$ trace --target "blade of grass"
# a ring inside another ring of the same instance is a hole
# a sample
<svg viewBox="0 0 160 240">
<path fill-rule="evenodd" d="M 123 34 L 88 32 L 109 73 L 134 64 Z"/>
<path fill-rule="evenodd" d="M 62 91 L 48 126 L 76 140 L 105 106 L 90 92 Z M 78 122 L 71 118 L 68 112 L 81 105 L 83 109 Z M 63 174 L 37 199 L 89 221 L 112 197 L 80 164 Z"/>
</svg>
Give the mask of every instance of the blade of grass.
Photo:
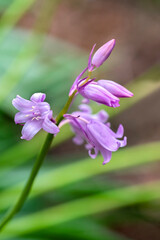
<svg viewBox="0 0 160 240">
<path fill-rule="evenodd" d="M 122 170 L 124 169 L 149 163 L 160 159 L 160 142 L 156 142 L 154 143 L 146 144 L 139 146 L 132 147 L 124 149 L 118 152 L 115 152 L 110 163 L 105 166 L 102 166 L 102 157 L 100 156 L 95 160 L 88 158 L 78 162 L 72 163 L 66 165 L 46 172 L 38 176 L 34 184 L 29 198 L 31 198 L 57 188 L 63 187 L 69 184 L 89 178 L 104 173 Z M 1 192 L 0 205 L 0 210 L 9 207 L 17 198 L 22 189 L 24 184 L 21 183 L 5 190 Z"/>
<path fill-rule="evenodd" d="M 37 233 L 35 233 L 35 236 L 51 236 L 55 238 L 66 239 L 85 240 L 102 240 L 106 239 L 113 240 L 129 240 L 129 238 L 127 238 L 121 235 L 110 230 L 96 222 L 91 219 L 78 219 L 80 220 L 76 220 L 59 225 L 55 227 L 48 228 Z"/>
<path fill-rule="evenodd" d="M 118 189 L 112 190 L 88 197 L 80 199 L 66 203 L 53 207 L 47 209 L 39 212 L 22 217 L 20 217 L 12 221 L 1 234 L 1 236 L 6 236 L 6 237 L 28 233 L 40 230 L 40 229 L 44 229 L 50 226 L 54 226 L 76 219 L 95 214 L 100 213 L 104 211 L 108 211 L 122 207 L 131 205 L 137 203 L 141 203 L 150 201 L 155 200 L 160 198 L 160 192 L 159 190 L 160 182 L 156 181 L 158 182 L 153 182 L 145 184 L 135 185 L 131 187 L 126 187 Z"/>
</svg>

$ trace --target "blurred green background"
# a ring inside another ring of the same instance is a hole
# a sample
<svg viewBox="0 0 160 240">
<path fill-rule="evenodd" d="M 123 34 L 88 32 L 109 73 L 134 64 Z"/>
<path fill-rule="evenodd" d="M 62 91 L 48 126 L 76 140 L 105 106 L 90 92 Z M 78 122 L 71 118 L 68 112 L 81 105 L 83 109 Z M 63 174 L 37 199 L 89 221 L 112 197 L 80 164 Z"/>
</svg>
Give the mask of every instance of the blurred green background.
<svg viewBox="0 0 160 240">
<path fill-rule="evenodd" d="M 69 126 L 65 126 L 57 136 L 34 184 L 29 198 L 21 211 L 8 225 L 0 235 L 0 239 L 13 240 L 49 240 L 53 239 L 86 240 L 127 240 L 131 239 L 140 240 L 160 240 L 160 161 L 160 86 L 159 51 L 160 43 L 159 26 L 160 18 L 159 14 L 160 6 L 160 0 L 140 0 L 134 1 L 128 0 L 36 0 L 0 0 L 0 218 L 4 215 L 7 209 L 15 203 L 29 175 L 36 156 L 40 149 L 47 134 L 42 132 L 29 142 L 20 140 L 21 126 L 15 125 L 13 119 L 16 112 L 11 103 L 16 94 L 29 99 L 32 94 L 40 91 L 47 94 L 47 100 L 53 107 L 55 117 L 67 101 L 68 92 L 73 81 L 86 65 L 92 44 L 97 43 L 97 48 L 112 38 L 116 38 L 116 46 L 110 57 L 102 67 L 94 73 L 97 78 L 114 80 L 119 83 L 127 86 L 134 94 L 134 98 L 121 100 L 121 107 L 117 109 L 111 109 L 103 107 L 110 115 L 110 120 L 114 131 L 121 122 L 125 128 L 125 134 L 128 138 L 128 146 L 113 154 L 111 162 L 102 167 L 102 157 L 98 156 L 95 160 L 89 158 L 83 147 L 75 146 L 72 142 L 72 133 Z M 94 112 L 98 111 L 103 106 L 92 104 Z M 74 111 L 81 100 L 80 96 L 72 107 Z"/>
</svg>

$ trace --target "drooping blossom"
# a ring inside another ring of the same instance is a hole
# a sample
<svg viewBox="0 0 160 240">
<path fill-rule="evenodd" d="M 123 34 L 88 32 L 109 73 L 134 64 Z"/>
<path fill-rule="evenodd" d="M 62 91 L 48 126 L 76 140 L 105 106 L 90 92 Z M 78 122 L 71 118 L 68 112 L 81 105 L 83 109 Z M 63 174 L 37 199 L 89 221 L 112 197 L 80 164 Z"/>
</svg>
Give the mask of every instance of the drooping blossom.
<svg viewBox="0 0 160 240">
<path fill-rule="evenodd" d="M 21 139 L 24 139 L 29 140 L 33 138 L 35 134 L 36 134 L 42 129 L 52 134 L 56 134 L 59 132 L 59 128 L 56 126 L 55 121 L 52 117 L 52 110 L 50 110 L 50 105 L 46 102 L 44 102 L 46 95 L 43 93 L 35 93 L 31 96 L 30 100 L 27 100 L 17 95 L 15 99 L 12 100 L 13 107 L 14 106 L 20 112 L 16 113 L 16 114 L 14 119 L 16 124 L 21 124 L 25 123 L 22 129 L 22 134 Z"/>
<path fill-rule="evenodd" d="M 87 81 L 89 82 L 83 83 L 83 81 L 79 81 L 79 82 L 77 85 L 78 92 L 85 98 L 110 107 L 119 107 L 120 105 L 119 103 L 120 99 L 118 98 L 128 98 L 133 96 L 133 93 L 132 93 L 124 87 L 119 84 L 112 81 L 106 80 L 100 80 L 96 82 L 92 80 Z"/>
<path fill-rule="evenodd" d="M 93 47 L 90 54 L 88 64 L 88 69 L 89 71 L 93 71 L 94 68 L 97 68 L 101 66 L 106 60 L 110 55 L 115 45 L 115 39 L 113 39 L 109 41 L 99 48 L 92 57 L 93 52 L 96 45 L 96 43 Z"/>
<path fill-rule="evenodd" d="M 69 122 L 72 128 L 72 129 L 76 136 L 73 139 L 74 142 L 79 145 L 83 144 L 85 140 L 86 144 L 85 147 L 88 151 L 90 157 L 95 159 L 99 151 L 101 153 L 104 159 L 103 164 L 105 164 L 110 161 L 112 153 L 113 152 L 117 151 L 120 147 L 122 147 L 126 146 L 127 142 L 127 138 L 125 137 L 121 140 L 117 139 L 123 137 L 124 131 L 123 126 L 120 124 L 116 133 L 111 130 L 110 128 L 110 124 L 106 122 L 108 118 L 108 114 L 103 110 L 101 111 L 97 114 L 93 115 L 90 107 L 84 104 L 79 106 L 82 111 L 73 112 L 72 114 L 65 114 L 64 117 L 68 120 L 63 120 Z"/>
</svg>

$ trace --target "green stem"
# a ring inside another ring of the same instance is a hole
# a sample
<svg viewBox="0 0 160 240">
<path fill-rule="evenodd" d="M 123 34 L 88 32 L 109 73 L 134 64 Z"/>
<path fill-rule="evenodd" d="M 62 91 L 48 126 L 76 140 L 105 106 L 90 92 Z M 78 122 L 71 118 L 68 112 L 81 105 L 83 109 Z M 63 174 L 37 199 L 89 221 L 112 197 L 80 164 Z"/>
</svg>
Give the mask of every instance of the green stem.
<svg viewBox="0 0 160 240">
<path fill-rule="evenodd" d="M 77 91 L 75 90 L 72 95 L 68 98 L 68 100 L 65 105 L 61 112 L 59 113 L 56 119 L 57 126 L 62 120 L 63 118 L 63 116 L 68 110 L 70 106 L 75 95 Z"/>
<path fill-rule="evenodd" d="M 28 180 L 17 202 L 6 214 L 2 220 L 0 224 L 0 232 L 2 229 L 22 207 L 25 201 L 28 196 L 33 184 L 35 178 L 40 168 L 47 153 L 49 149 L 53 139 L 53 135 L 52 134 L 48 134 L 44 144 L 41 151 L 36 160 L 34 164 L 33 168 L 31 172 Z"/>
</svg>

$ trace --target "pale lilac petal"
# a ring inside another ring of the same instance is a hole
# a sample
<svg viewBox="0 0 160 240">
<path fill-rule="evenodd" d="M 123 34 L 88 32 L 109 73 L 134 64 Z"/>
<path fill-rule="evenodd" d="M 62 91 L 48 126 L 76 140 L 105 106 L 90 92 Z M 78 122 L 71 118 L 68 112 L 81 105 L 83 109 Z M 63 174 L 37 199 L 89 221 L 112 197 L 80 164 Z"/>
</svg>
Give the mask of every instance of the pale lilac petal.
<svg viewBox="0 0 160 240">
<path fill-rule="evenodd" d="M 104 165 L 110 161 L 112 156 L 112 152 L 107 150 L 103 148 L 100 148 L 100 151 L 104 159 L 103 164 Z"/>
<path fill-rule="evenodd" d="M 100 80 L 99 79 L 98 84 L 103 87 L 111 93 L 117 97 L 124 98 L 132 97 L 133 95 L 134 94 L 121 85 L 113 81 L 107 80 Z"/>
<path fill-rule="evenodd" d="M 118 128 L 116 133 L 115 134 L 116 138 L 122 138 L 124 134 L 124 128 L 122 124 L 120 124 Z"/>
<path fill-rule="evenodd" d="M 82 100 L 83 105 L 84 104 L 89 104 L 90 102 L 90 100 L 85 98 Z"/>
<path fill-rule="evenodd" d="M 95 159 L 96 158 L 99 151 L 96 147 L 93 147 L 90 143 L 87 143 L 86 145 L 85 143 L 85 147 L 88 151 L 89 156 L 93 159 Z"/>
<path fill-rule="evenodd" d="M 33 116 L 30 114 L 28 114 L 19 112 L 15 114 L 15 116 L 14 120 L 16 124 L 23 123 L 27 122 L 30 118 L 31 120 Z"/>
<path fill-rule="evenodd" d="M 120 124 L 116 133 L 112 131 L 112 130 L 108 124 L 108 128 L 109 126 L 108 131 L 110 134 L 111 135 L 115 138 L 122 138 L 124 133 L 124 129 L 122 124 Z"/>
<path fill-rule="evenodd" d="M 92 55 L 95 48 L 96 44 L 94 44 L 90 53 L 88 61 L 88 70 L 90 71 L 94 70 L 93 69 L 92 65 L 91 67 Z"/>
<path fill-rule="evenodd" d="M 77 84 L 80 79 L 84 73 L 88 70 L 88 67 L 86 67 L 77 77 L 74 82 L 69 92 L 69 95 L 70 97 L 77 88 Z"/>
<path fill-rule="evenodd" d="M 105 125 L 110 128 L 111 127 L 111 123 L 109 122 L 108 121 Z"/>
<path fill-rule="evenodd" d="M 60 131 L 57 125 L 51 121 L 48 117 L 46 117 L 43 122 L 42 127 L 45 131 L 52 134 L 56 134 Z"/>
<path fill-rule="evenodd" d="M 89 156 L 93 159 L 95 159 L 96 158 L 98 153 L 98 149 L 95 147 L 96 148 L 89 149 L 88 152 Z M 92 153 L 92 151 L 93 151 L 93 152 Z"/>
<path fill-rule="evenodd" d="M 46 96 L 46 94 L 42 93 L 35 93 L 31 96 L 30 100 L 37 103 L 39 102 L 43 102 L 45 100 Z"/>
<path fill-rule="evenodd" d="M 30 112 L 30 108 L 31 110 L 33 105 L 34 107 L 34 104 L 30 101 L 23 98 L 18 95 L 17 94 L 16 99 L 15 97 L 12 101 L 13 106 L 18 110 L 24 113 L 28 112 L 29 110 Z"/>
<path fill-rule="evenodd" d="M 51 119 L 53 115 L 53 111 L 51 110 L 50 109 L 47 115 L 49 119 Z M 56 122 L 54 118 L 53 120 L 55 122 Z"/>
<path fill-rule="evenodd" d="M 23 127 L 22 130 L 22 135 L 21 139 L 31 140 L 35 135 L 36 134 L 39 132 L 42 127 L 42 122 L 44 121 L 40 120 L 38 121 L 36 120 L 30 120 L 32 121 L 27 121 Z"/>
<path fill-rule="evenodd" d="M 46 102 L 40 102 L 37 104 L 37 108 L 40 113 L 42 117 L 49 114 L 50 110 L 50 105 Z"/>
<path fill-rule="evenodd" d="M 81 145 L 85 142 L 84 141 L 81 137 L 77 135 L 78 136 L 76 136 L 72 139 L 75 144 L 77 145 Z"/>
<path fill-rule="evenodd" d="M 119 145 L 117 141 L 113 135 L 111 133 L 109 128 L 104 124 L 98 121 L 92 121 L 91 123 L 87 124 L 87 129 L 88 129 L 90 134 L 91 134 L 90 138 L 93 137 L 92 140 L 93 142 L 96 141 L 103 147 L 108 150 L 113 151 L 117 151 L 119 147 Z"/>
<path fill-rule="evenodd" d="M 89 143 L 87 143 L 86 145 L 85 143 L 85 148 L 88 150 L 90 150 L 94 147 Z"/>
<path fill-rule="evenodd" d="M 79 88 L 79 93 L 84 97 L 90 99 L 99 103 L 104 104 L 111 107 L 116 107 L 120 106 L 119 103 L 119 99 L 113 95 L 104 88 L 98 85 L 99 84 L 89 83 L 91 84 L 84 85 L 80 87 Z"/>
<path fill-rule="evenodd" d="M 92 113 L 92 111 L 91 107 L 85 104 L 81 104 L 80 106 L 79 104 L 79 109 L 83 112 L 90 114 Z"/>
<path fill-rule="evenodd" d="M 95 53 L 92 59 L 92 65 L 96 67 L 98 67 L 102 65 L 105 60 L 109 57 L 115 45 L 115 39 L 113 39 L 109 41 L 99 48 Z"/>
<path fill-rule="evenodd" d="M 108 120 L 109 116 L 105 110 L 102 110 L 97 113 L 99 114 L 96 114 L 98 120 L 104 123 Z"/>
<path fill-rule="evenodd" d="M 125 136 L 123 140 L 118 140 L 118 142 L 121 148 L 122 147 L 123 147 L 127 145 L 127 137 Z"/>
<path fill-rule="evenodd" d="M 83 127 L 82 128 L 83 124 L 80 124 L 77 117 L 70 114 L 64 114 L 63 116 L 68 119 L 72 120 L 74 122 L 70 124 L 72 125 L 71 126 L 73 127 L 73 130 L 75 130 L 75 126 L 77 129 L 77 131 L 74 131 L 80 133 L 79 132 L 83 135 L 84 135 L 84 138 L 88 140 L 89 141 L 90 141 L 88 137 L 87 133 Z"/>
</svg>

